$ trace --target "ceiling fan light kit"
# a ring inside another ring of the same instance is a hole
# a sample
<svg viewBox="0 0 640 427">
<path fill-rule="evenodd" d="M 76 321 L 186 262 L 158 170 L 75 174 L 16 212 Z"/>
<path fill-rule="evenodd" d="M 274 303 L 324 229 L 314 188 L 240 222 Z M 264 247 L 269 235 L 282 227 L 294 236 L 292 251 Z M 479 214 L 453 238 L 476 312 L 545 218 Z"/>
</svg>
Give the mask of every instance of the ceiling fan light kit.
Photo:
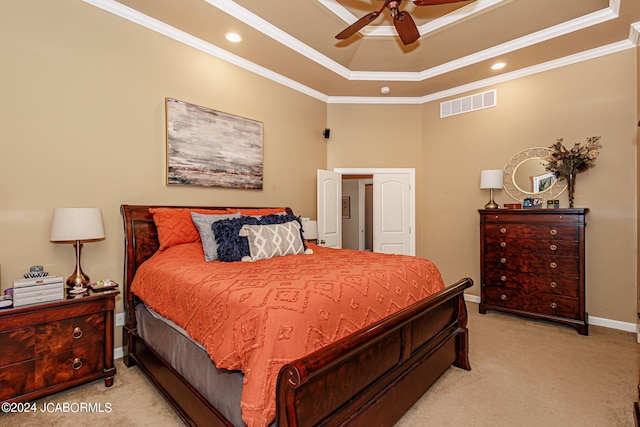
<svg viewBox="0 0 640 427">
<path fill-rule="evenodd" d="M 386 7 L 390 11 L 397 33 L 404 45 L 408 45 L 415 42 L 420 38 L 420 34 L 414 20 L 408 12 L 398 10 L 403 0 L 385 0 L 380 10 L 371 12 L 359 19 L 334 37 L 337 39 L 342 40 L 350 37 L 375 20 L 382 12 Z M 423 6 L 436 5 L 459 2 L 469 0 L 416 0 L 412 2 L 418 6 Z"/>
</svg>

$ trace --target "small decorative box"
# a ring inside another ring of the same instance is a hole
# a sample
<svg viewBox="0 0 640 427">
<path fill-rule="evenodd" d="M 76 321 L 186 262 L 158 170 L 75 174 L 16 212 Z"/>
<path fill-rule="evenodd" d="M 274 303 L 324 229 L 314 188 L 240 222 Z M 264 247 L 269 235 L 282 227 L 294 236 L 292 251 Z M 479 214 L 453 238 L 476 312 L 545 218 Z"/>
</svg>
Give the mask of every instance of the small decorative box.
<svg viewBox="0 0 640 427">
<path fill-rule="evenodd" d="M 13 292 L 13 306 L 17 307 L 30 304 L 42 303 L 51 301 L 60 300 L 65 298 L 65 288 L 62 276 L 48 276 L 39 278 L 26 279 L 14 281 Z"/>
</svg>

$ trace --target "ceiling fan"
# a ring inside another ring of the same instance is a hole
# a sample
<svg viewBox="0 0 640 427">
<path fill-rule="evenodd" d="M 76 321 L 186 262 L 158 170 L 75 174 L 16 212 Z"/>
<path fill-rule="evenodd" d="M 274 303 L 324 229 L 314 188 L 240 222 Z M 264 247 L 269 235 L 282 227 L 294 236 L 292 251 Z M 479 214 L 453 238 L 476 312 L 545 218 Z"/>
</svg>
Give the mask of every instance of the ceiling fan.
<svg viewBox="0 0 640 427">
<path fill-rule="evenodd" d="M 371 12 L 360 19 L 335 36 L 336 39 L 347 39 L 375 20 L 382 12 L 386 8 L 388 8 L 393 18 L 394 25 L 398 34 L 404 45 L 410 44 L 416 41 L 420 36 L 418 29 L 412 17 L 408 12 L 398 10 L 403 0 L 383 0 L 384 2 L 380 10 Z M 413 3 L 418 6 L 436 5 L 459 2 L 469 0 L 414 0 Z"/>
</svg>

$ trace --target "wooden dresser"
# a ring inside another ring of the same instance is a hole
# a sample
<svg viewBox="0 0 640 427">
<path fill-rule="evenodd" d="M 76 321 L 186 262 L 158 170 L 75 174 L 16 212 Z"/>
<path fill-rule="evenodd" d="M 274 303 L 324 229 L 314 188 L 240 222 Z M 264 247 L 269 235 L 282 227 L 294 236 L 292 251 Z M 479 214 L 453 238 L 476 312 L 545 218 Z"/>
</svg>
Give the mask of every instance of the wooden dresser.
<svg viewBox="0 0 640 427">
<path fill-rule="evenodd" d="M 585 219 L 588 209 L 480 209 L 481 268 L 481 300 L 479 311 L 483 314 L 488 310 L 496 310 L 563 323 L 574 327 L 580 334 L 588 335 L 588 316 L 585 309 Z"/>
<path fill-rule="evenodd" d="M 104 377 L 106 386 L 112 386 L 116 370 L 113 363 L 113 343 L 114 325 L 113 313 L 117 291 L 94 292 L 89 291 L 87 295 L 59 301 L 0 310 L 0 402 L 19 402 L 30 401 L 73 386 Z"/>
</svg>

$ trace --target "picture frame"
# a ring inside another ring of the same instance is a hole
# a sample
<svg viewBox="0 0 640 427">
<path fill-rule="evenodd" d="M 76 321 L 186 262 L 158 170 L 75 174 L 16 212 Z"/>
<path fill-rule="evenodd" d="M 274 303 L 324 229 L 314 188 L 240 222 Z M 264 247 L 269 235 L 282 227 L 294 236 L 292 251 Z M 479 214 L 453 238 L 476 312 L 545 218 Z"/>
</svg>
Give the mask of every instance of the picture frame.
<svg viewBox="0 0 640 427">
<path fill-rule="evenodd" d="M 351 196 L 342 196 L 342 219 L 349 219 L 351 218 L 350 197 Z"/>
<path fill-rule="evenodd" d="M 533 192 L 536 193 L 542 192 L 548 190 L 554 184 L 556 179 L 555 174 L 550 172 L 548 173 L 533 177 Z"/>
<path fill-rule="evenodd" d="M 261 122 L 170 98 L 165 98 L 166 108 L 166 137 L 167 185 L 184 185 L 208 187 L 219 187 L 241 189 L 263 189 L 263 126 Z"/>
</svg>

